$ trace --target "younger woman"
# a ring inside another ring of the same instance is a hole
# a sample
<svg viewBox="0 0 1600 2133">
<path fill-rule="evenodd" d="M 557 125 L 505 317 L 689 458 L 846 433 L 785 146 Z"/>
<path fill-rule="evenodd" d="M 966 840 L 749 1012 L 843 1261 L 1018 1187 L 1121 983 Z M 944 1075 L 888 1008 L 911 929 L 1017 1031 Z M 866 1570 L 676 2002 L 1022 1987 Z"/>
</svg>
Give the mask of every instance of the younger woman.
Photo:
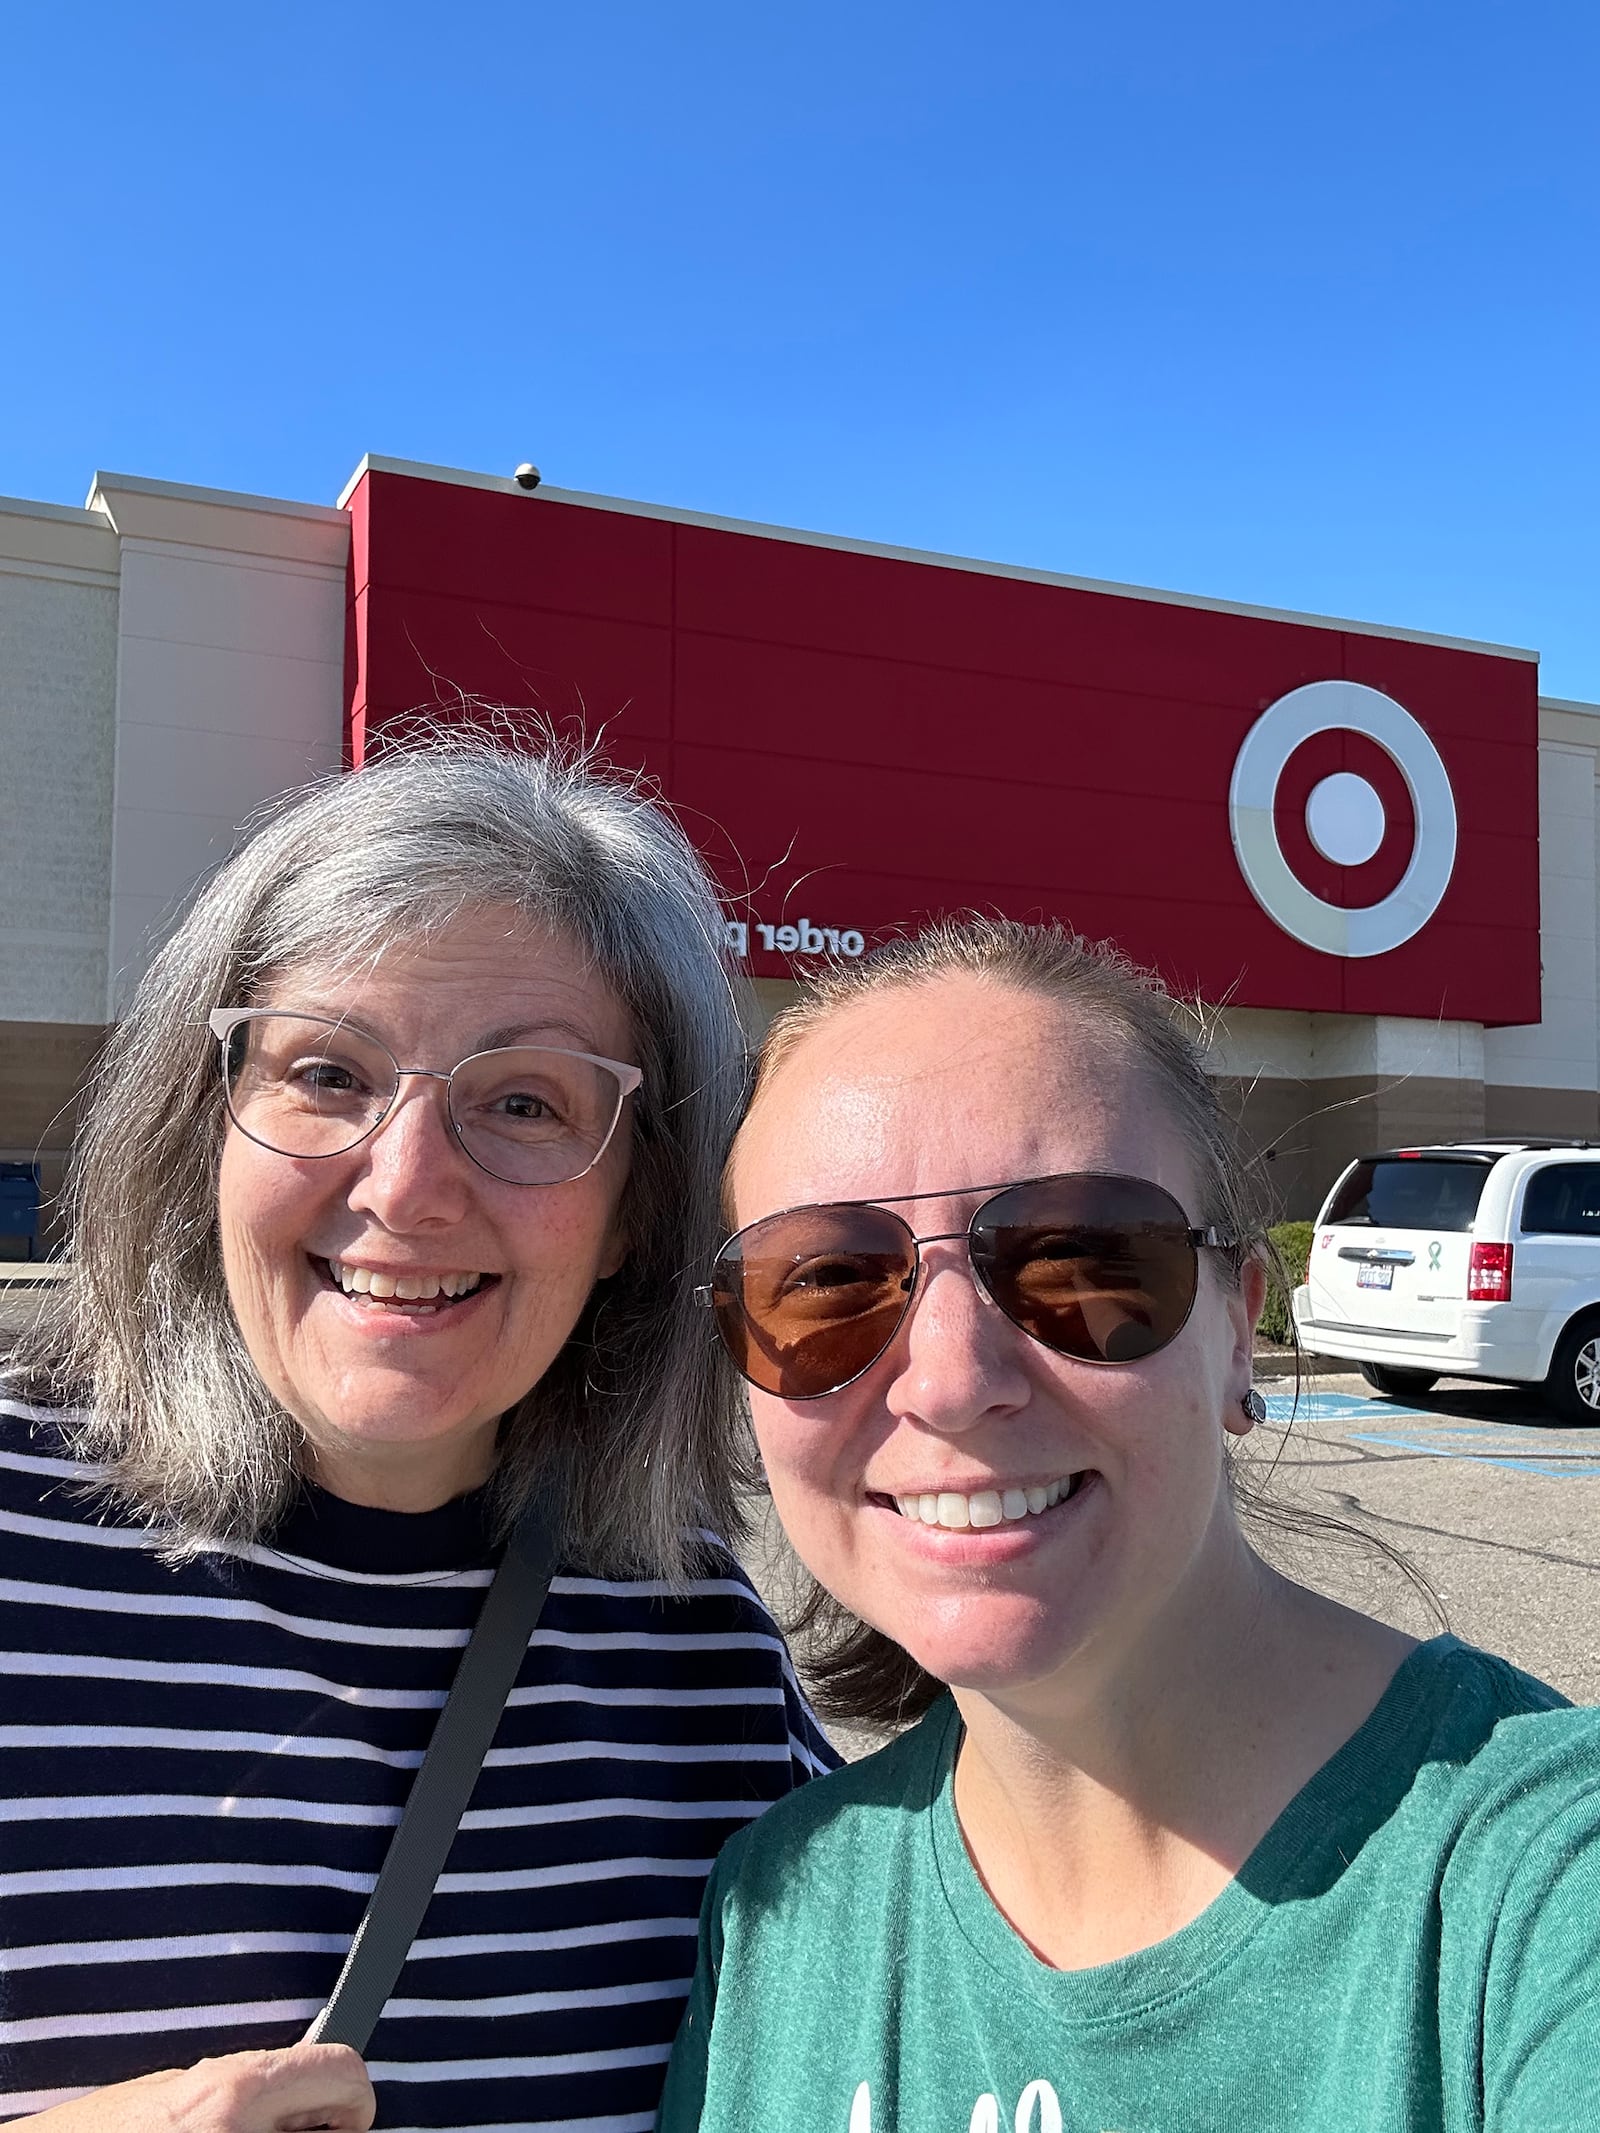
<svg viewBox="0 0 1600 2133">
<path fill-rule="evenodd" d="M 1248 1545 L 1230 1494 L 1228 1447 L 1262 1417 L 1251 1383 L 1252 1332 L 1264 1289 L 1261 1248 L 1211 1087 L 1154 982 L 1058 931 L 976 922 L 942 928 L 833 978 L 774 1028 L 729 1174 L 735 1224 L 707 1294 L 746 1379 L 772 1495 L 799 1555 L 847 1613 L 833 1659 L 834 1701 L 881 1720 L 926 1714 L 887 1750 L 786 1800 L 724 1850 L 703 1911 L 700 1967 L 659 2122 L 665 2133 L 1221 2133 L 1563 2133 L 1600 2124 L 1600 1715 L 1448 1636 L 1421 1643 L 1279 1576 Z"/>
</svg>

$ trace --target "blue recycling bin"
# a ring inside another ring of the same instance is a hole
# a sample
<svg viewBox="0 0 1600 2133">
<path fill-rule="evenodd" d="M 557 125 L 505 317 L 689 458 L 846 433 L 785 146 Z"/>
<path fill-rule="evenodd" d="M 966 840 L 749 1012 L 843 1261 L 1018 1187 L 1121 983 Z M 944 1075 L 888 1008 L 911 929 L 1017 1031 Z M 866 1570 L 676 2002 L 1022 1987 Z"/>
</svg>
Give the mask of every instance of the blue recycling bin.
<svg viewBox="0 0 1600 2133">
<path fill-rule="evenodd" d="M 38 1164 L 0 1161 L 0 1245 L 9 1249 L 9 1255 L 30 1260 L 34 1257 L 39 1235 L 41 1184 Z"/>
</svg>

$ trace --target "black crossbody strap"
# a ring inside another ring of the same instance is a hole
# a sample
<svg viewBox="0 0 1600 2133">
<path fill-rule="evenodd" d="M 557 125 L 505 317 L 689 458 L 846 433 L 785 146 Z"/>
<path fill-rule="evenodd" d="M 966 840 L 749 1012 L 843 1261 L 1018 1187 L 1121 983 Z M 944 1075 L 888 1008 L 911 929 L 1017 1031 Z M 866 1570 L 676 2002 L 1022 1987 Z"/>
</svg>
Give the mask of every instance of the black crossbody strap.
<svg viewBox="0 0 1600 2133">
<path fill-rule="evenodd" d="M 331 1997 L 306 2034 L 306 2042 L 346 2043 L 362 2053 L 391 1993 L 417 1933 L 545 1601 L 556 1560 L 557 1523 L 547 1504 L 527 1511 L 512 1532 L 416 1776 L 372 1894 Z"/>
</svg>

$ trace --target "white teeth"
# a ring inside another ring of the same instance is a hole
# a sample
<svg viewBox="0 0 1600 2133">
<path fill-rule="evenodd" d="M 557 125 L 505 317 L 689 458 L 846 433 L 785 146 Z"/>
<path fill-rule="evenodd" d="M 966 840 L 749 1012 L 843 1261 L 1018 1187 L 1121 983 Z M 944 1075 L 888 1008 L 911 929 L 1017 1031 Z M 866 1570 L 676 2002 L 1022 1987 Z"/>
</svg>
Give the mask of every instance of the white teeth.
<svg viewBox="0 0 1600 2133">
<path fill-rule="evenodd" d="M 950 1491 L 893 1498 L 901 1517 L 929 1526 L 939 1526 L 949 1530 L 986 1529 L 1038 1515 L 1075 1493 L 1075 1477 L 1068 1477 L 1045 1486 L 1016 1487 L 984 1490 L 968 1495 Z"/>
<path fill-rule="evenodd" d="M 430 1302 L 440 1297 L 452 1300 L 472 1292 L 485 1278 L 479 1273 L 392 1275 L 330 1259 L 328 1266 L 331 1275 L 346 1294 L 368 1296 L 387 1301 Z"/>
</svg>

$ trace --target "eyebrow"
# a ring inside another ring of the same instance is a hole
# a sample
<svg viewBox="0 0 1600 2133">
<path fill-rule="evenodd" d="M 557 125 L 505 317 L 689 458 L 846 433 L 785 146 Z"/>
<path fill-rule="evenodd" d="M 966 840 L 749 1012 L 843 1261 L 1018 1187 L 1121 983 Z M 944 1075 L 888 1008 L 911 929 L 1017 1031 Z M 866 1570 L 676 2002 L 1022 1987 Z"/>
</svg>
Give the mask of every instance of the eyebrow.
<svg viewBox="0 0 1600 2133">
<path fill-rule="evenodd" d="M 491 1030 L 469 1046 L 463 1058 L 503 1048 L 547 1044 L 559 1049 L 559 1039 L 571 1040 L 572 1048 L 597 1057 L 594 1032 L 558 1015 L 528 1021 L 503 1025 Z M 372 1038 L 392 1049 L 389 1039 L 354 1016 L 334 1010 L 331 1002 L 326 1007 L 297 1001 L 283 1003 L 279 1011 L 289 1013 L 301 1012 Z M 279 1003 L 266 999 L 261 1005 L 277 1007 Z"/>
<path fill-rule="evenodd" d="M 577 1049 L 592 1053 L 596 1042 L 593 1032 L 559 1017 L 549 1017 L 526 1023 L 504 1025 L 488 1033 L 474 1049 L 484 1051 L 542 1042 L 554 1035 L 575 1040 Z"/>
</svg>

